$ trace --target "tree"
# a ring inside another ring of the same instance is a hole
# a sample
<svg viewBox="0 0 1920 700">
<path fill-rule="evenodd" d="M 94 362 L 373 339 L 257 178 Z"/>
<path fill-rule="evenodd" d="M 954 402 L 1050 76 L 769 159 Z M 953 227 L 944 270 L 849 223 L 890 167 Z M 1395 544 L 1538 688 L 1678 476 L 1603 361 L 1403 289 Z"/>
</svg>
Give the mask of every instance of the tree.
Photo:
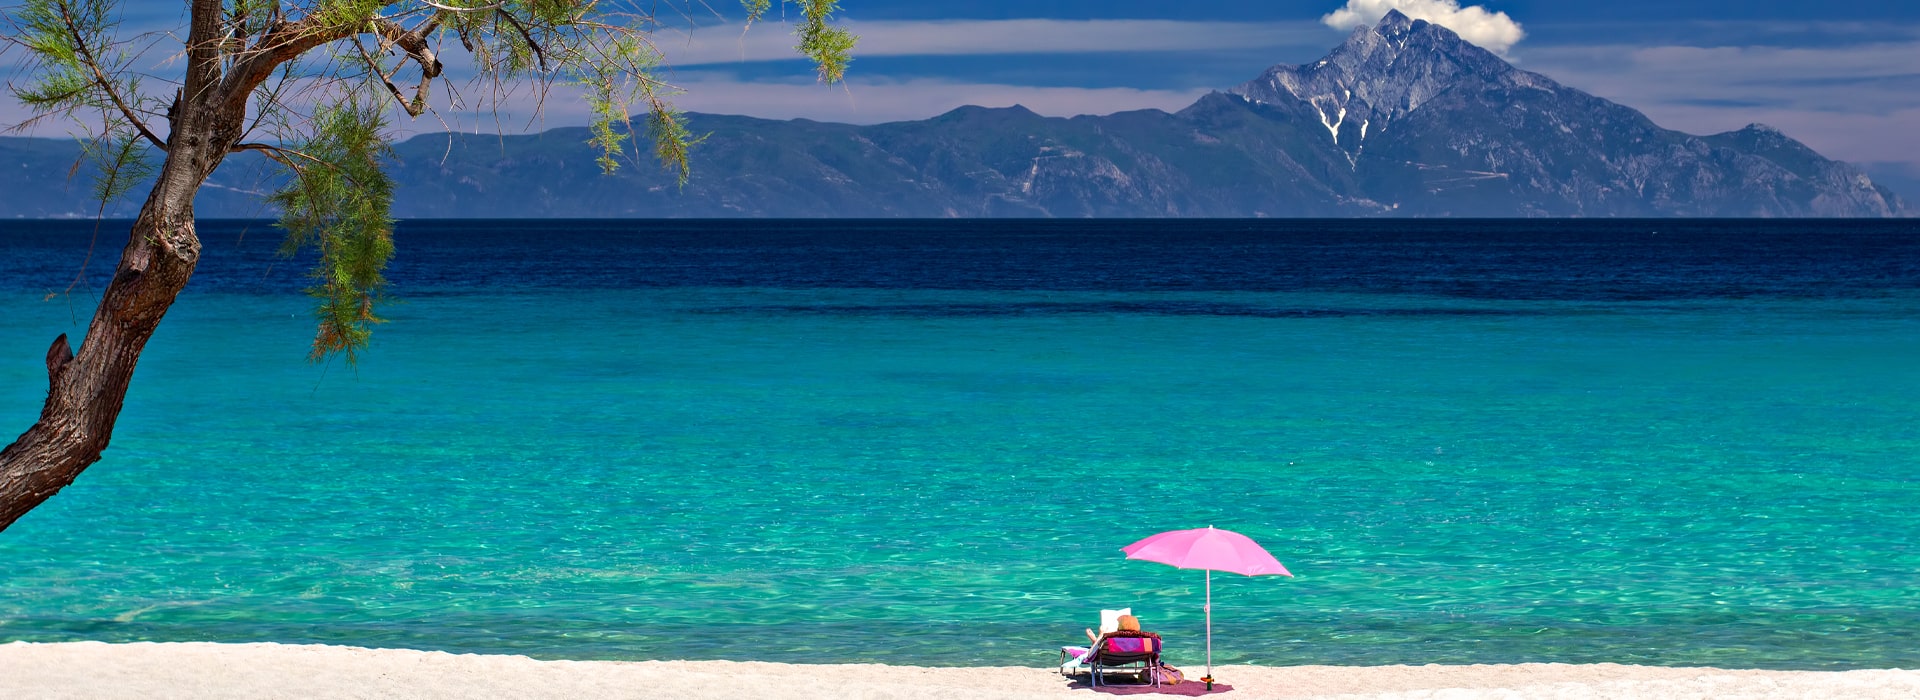
<svg viewBox="0 0 1920 700">
<path fill-rule="evenodd" d="M 692 138 L 669 101 L 675 90 L 660 78 L 661 56 L 649 39 L 665 25 L 637 7 L 615 7 L 602 0 L 186 0 L 185 29 L 122 40 L 117 36 L 118 0 L 30 0 L 6 14 L 5 47 L 29 57 L 23 81 L 10 86 L 15 97 L 35 111 L 26 124 L 57 119 L 75 126 L 101 171 L 95 192 L 105 202 L 155 178 L 77 353 L 62 333 L 45 356 L 50 388 L 38 421 L 0 454 L 0 531 L 68 485 L 106 449 L 141 351 L 193 273 L 201 250 L 194 223 L 194 197 L 202 183 L 232 154 L 256 153 L 287 171 L 286 187 L 269 198 L 282 209 L 283 251 L 318 250 L 313 288 L 318 326 L 310 358 L 319 361 L 338 355 L 353 363 L 369 339 L 392 245 L 392 184 L 382 170 L 389 104 L 412 118 L 434 111 L 434 82 L 452 83 L 440 56 L 450 43 L 465 49 L 473 80 L 494 96 L 502 86 L 529 85 L 541 96 L 554 86 L 577 85 L 594 115 L 591 143 L 602 151 L 601 166 L 611 172 L 626 152 L 634 106 L 641 106 L 656 157 L 685 181 Z M 839 0 L 785 0 L 801 9 L 797 50 L 816 63 L 821 81 L 840 80 L 856 37 L 830 22 Z M 771 0 L 742 0 L 749 25 L 771 9 Z M 154 67 L 176 69 L 164 88 L 152 90 Z M 450 87 L 444 99 L 459 105 L 462 96 Z M 413 83 L 410 96 L 395 80 Z"/>
</svg>

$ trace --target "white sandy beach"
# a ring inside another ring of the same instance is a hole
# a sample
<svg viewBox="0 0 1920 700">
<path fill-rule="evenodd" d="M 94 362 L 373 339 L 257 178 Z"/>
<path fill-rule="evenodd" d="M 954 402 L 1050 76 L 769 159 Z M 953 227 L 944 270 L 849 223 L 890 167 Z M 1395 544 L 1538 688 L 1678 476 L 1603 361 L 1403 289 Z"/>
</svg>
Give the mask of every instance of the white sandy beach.
<svg viewBox="0 0 1920 700">
<path fill-rule="evenodd" d="M 1098 697 L 1044 668 L 930 668 L 875 665 L 806 665 L 721 661 L 540 661 L 521 656 L 490 656 L 311 645 L 83 642 L 51 644 L 15 643 L 0 645 L 0 699 L 88 698 L 249 698 L 725 698 L 1000 699 Z M 1920 670 L 1794 672 L 1600 665 L 1525 664 L 1517 665 L 1340 667 L 1224 667 L 1215 674 L 1232 689 L 1218 695 L 1228 698 L 1659 698 L 1783 698 L 1920 699 Z"/>
</svg>

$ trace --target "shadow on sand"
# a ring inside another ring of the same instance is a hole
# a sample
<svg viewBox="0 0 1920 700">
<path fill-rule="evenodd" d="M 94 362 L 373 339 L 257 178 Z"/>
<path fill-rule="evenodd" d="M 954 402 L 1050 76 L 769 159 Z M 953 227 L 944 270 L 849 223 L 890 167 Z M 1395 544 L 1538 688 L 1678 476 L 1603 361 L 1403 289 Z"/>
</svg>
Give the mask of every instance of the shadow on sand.
<svg viewBox="0 0 1920 700">
<path fill-rule="evenodd" d="M 1176 684 L 1162 684 L 1158 686 L 1138 683 L 1136 675 L 1106 675 L 1097 687 L 1090 685 L 1087 675 L 1072 676 L 1068 687 L 1072 690 L 1087 690 L 1097 693 L 1113 695 L 1155 695 L 1185 697 L 1195 697 L 1221 694 L 1231 692 L 1233 687 L 1227 684 L 1216 682 L 1210 691 L 1204 682 L 1189 680 Z"/>
</svg>

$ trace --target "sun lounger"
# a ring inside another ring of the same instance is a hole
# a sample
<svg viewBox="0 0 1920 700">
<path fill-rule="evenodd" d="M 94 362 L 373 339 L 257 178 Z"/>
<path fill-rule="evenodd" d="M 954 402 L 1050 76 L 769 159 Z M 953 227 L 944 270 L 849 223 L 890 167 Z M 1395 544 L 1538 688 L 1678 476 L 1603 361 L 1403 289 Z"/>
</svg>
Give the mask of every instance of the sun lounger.
<svg viewBox="0 0 1920 700">
<path fill-rule="evenodd" d="M 1159 675 L 1155 672 L 1161 664 L 1160 657 L 1163 642 L 1158 638 L 1150 636 L 1121 636 L 1117 635 L 1103 636 L 1082 660 L 1090 671 L 1090 685 L 1098 687 L 1103 673 L 1116 671 L 1135 672 L 1140 674 L 1142 682 L 1159 686 Z"/>
</svg>

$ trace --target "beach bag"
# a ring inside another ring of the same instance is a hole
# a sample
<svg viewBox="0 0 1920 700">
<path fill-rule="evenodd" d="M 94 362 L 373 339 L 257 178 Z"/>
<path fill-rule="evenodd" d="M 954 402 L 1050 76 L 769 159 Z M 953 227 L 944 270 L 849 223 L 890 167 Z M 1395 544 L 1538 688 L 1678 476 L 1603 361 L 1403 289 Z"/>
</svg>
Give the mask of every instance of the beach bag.
<svg viewBox="0 0 1920 700">
<path fill-rule="evenodd" d="M 1174 685 L 1184 682 L 1184 676 L 1180 670 L 1172 666 L 1163 664 L 1155 667 L 1153 671 L 1154 678 L 1160 685 Z"/>
</svg>

